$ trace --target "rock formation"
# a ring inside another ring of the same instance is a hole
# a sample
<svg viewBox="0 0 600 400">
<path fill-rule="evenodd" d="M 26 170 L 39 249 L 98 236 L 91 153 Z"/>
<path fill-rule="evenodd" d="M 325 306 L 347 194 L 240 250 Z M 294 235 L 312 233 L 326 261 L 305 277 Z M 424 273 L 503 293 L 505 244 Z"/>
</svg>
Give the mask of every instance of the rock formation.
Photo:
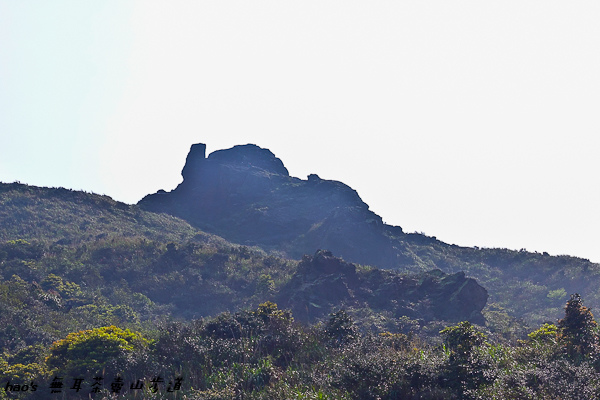
<svg viewBox="0 0 600 400">
<path fill-rule="evenodd" d="M 283 251 L 289 257 L 300 258 L 305 254 L 313 254 L 317 249 L 326 248 L 338 256 L 354 262 L 394 268 L 402 264 L 405 255 L 391 244 L 391 236 L 403 234 L 401 228 L 384 225 L 381 218 L 370 210 L 353 189 L 340 182 L 321 179 L 315 174 L 310 174 L 307 180 L 291 177 L 282 162 L 270 151 L 251 144 L 235 146 L 231 149 L 216 151 L 205 157 L 206 145 L 196 143 L 191 149 L 182 172 L 183 182 L 171 192 L 160 191 L 142 199 L 139 204 L 147 210 L 169 213 L 184 218 L 199 228 L 219 235 L 235 243 L 260 246 L 269 250 Z"/>
<path fill-rule="evenodd" d="M 295 317 L 302 321 L 311 321 L 327 315 L 339 307 L 352 307 L 359 308 L 365 306 L 376 311 L 387 311 L 397 318 L 403 316 L 427 322 L 434 320 L 444 320 L 454 322 L 466 320 L 483 325 L 484 319 L 481 311 L 485 307 L 488 297 L 488 292 L 473 279 L 467 277 L 461 272 L 449 275 L 437 270 L 419 274 L 403 275 L 396 272 L 376 269 L 369 269 L 357 272 L 355 266 L 335 257 L 328 251 L 319 250 L 312 256 L 304 256 L 299 265 L 297 271 L 287 286 L 280 291 L 278 304 L 291 309 Z"/>
</svg>

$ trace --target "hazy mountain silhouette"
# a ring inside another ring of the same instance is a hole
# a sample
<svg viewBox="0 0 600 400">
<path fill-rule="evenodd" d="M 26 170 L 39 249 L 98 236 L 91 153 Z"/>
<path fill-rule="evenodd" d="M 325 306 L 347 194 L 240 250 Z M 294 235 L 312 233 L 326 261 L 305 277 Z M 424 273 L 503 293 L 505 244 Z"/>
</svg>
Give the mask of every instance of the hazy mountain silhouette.
<svg viewBox="0 0 600 400">
<path fill-rule="evenodd" d="M 268 150 L 249 144 L 215 152 L 205 157 L 205 144 L 197 144 L 192 146 L 182 173 L 184 180 L 176 189 L 169 193 L 160 191 L 141 200 L 138 204 L 148 210 L 164 212 L 184 218 L 199 228 L 219 235 L 233 242 L 283 251 L 288 257 L 299 258 L 306 254 L 312 254 L 319 249 L 328 249 L 335 255 L 354 262 L 390 268 L 396 268 L 407 263 L 407 255 L 394 239 L 405 236 L 401 228 L 383 224 L 381 217 L 369 210 L 368 205 L 362 201 L 356 191 L 341 182 L 321 179 L 313 173 L 305 180 L 291 177 L 281 161 Z"/>
</svg>

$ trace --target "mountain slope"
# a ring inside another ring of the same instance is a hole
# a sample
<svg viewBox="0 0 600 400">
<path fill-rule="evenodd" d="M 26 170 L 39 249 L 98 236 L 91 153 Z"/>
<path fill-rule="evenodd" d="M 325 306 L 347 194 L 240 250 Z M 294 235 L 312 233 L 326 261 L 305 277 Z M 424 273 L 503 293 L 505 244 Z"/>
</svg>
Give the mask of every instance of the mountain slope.
<svg viewBox="0 0 600 400">
<path fill-rule="evenodd" d="M 314 322 L 343 307 L 352 314 L 378 321 L 377 330 L 395 330 L 407 319 L 422 327 L 435 322 L 467 320 L 483 323 L 481 311 L 487 301 L 487 291 L 473 280 L 460 274 L 446 275 L 438 271 L 409 275 L 356 266 L 322 252 L 298 262 L 269 255 L 259 249 L 230 243 L 219 237 L 202 232 L 177 217 L 145 211 L 136 206 L 116 202 L 108 197 L 62 189 L 0 183 L 0 347 L 13 351 L 37 343 L 48 344 L 70 332 L 113 324 L 125 327 L 154 329 L 155 322 L 175 318 L 191 319 L 255 307 L 266 301 L 275 301 L 298 312 L 299 321 Z M 450 312 L 444 307 L 449 304 L 460 305 Z M 332 282 L 339 291 L 327 291 Z"/>
<path fill-rule="evenodd" d="M 507 309 L 513 316 L 522 317 L 535 324 L 558 318 L 568 293 L 581 292 L 592 307 L 600 306 L 600 294 L 597 289 L 600 282 L 600 266 L 583 259 L 502 249 L 482 249 L 461 247 L 444 243 L 433 237 L 403 232 L 402 228 L 383 224 L 381 217 L 372 212 L 355 191 L 343 183 L 321 179 L 316 175 L 310 175 L 307 180 L 291 177 L 281 161 L 268 150 L 254 145 L 244 145 L 214 152 L 206 157 L 204 144 L 192 145 L 182 173 L 184 181 L 171 192 L 160 191 L 144 198 L 138 203 L 143 209 L 175 215 L 208 232 L 215 233 L 235 243 L 259 246 L 267 250 L 277 250 L 296 260 L 319 249 L 326 249 L 347 261 L 384 268 L 418 272 L 438 268 L 448 273 L 464 271 L 489 289 L 491 302 Z"/>
<path fill-rule="evenodd" d="M 42 188 L 14 183 L 10 184 L 0 183 L 0 241 L 4 241 L 19 238 L 30 240 L 34 239 L 61 244 L 74 244 L 97 239 L 101 239 L 111 234 L 127 237 L 141 235 L 150 240 L 188 240 L 195 236 L 203 234 L 183 220 L 169 216 L 146 212 L 137 207 L 115 201 L 109 197 L 61 188 Z"/>
</svg>

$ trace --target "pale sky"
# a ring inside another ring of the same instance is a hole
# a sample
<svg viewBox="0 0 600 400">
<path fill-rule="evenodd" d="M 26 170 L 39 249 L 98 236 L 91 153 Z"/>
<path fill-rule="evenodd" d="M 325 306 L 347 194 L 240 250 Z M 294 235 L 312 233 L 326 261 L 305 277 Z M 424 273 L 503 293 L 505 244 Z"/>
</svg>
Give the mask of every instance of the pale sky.
<svg viewBox="0 0 600 400">
<path fill-rule="evenodd" d="M 208 152 L 250 142 L 273 151 L 293 175 L 305 179 L 310 173 L 349 184 L 385 222 L 464 246 L 500 247 L 578 256 L 600 263 L 600 156 L 600 1 L 326 1 L 160 1 L 0 0 L 0 181 L 82 189 L 132 204 L 159 189 L 172 190 L 181 180 L 180 173 L 191 143 L 207 143 Z"/>
</svg>

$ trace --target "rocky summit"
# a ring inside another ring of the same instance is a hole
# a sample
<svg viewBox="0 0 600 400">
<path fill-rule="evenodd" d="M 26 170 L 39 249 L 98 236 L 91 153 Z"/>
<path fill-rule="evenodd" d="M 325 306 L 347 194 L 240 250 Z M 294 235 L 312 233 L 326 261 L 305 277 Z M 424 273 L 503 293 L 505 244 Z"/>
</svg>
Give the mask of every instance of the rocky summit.
<svg viewBox="0 0 600 400">
<path fill-rule="evenodd" d="M 354 190 L 341 182 L 321 179 L 314 173 L 304 180 L 290 176 L 282 161 L 270 151 L 251 144 L 235 146 L 231 149 L 216 151 L 206 157 L 206 145 L 196 143 L 191 148 L 182 172 L 183 182 L 171 192 L 160 191 L 147 196 L 140 201 L 139 205 L 148 210 L 168 213 L 185 219 L 201 229 L 217 234 L 233 242 L 248 245 L 255 245 L 271 250 L 278 250 L 293 258 L 300 258 L 305 254 L 312 254 L 319 249 L 327 249 L 337 256 L 354 262 L 393 268 L 401 264 L 405 255 L 389 244 L 394 235 L 404 235 L 401 228 L 384 225 L 380 216 L 373 213 Z"/>
</svg>

